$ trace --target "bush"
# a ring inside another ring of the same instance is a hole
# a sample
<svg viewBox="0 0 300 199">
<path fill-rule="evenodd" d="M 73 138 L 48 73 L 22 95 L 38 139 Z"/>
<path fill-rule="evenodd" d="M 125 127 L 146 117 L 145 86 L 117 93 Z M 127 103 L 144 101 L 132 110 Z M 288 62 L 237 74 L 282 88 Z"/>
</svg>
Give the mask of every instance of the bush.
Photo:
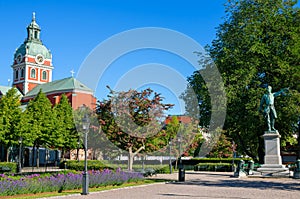
<svg viewBox="0 0 300 199">
<path fill-rule="evenodd" d="M 65 161 L 60 164 L 60 168 L 63 169 L 67 169 L 79 171 L 83 171 L 84 169 L 84 161 L 79 161 L 79 162 L 76 160 L 71 160 L 69 161 Z M 100 170 L 109 169 L 113 170 L 114 169 L 108 166 L 107 166 L 100 161 L 98 160 L 88 160 L 87 163 L 87 169 L 90 170 Z"/>
<path fill-rule="evenodd" d="M 169 166 L 163 166 L 165 167 L 156 168 L 155 171 L 156 173 L 163 174 L 170 173 L 170 169 Z"/>
<path fill-rule="evenodd" d="M 0 162 L 0 173 L 17 173 L 17 163 L 11 162 Z"/>
<path fill-rule="evenodd" d="M 232 171 L 232 164 L 228 163 L 200 163 L 196 165 L 195 164 L 194 169 L 196 171 Z"/>
<path fill-rule="evenodd" d="M 190 165 L 194 166 L 200 163 L 227 163 L 232 164 L 234 162 L 235 166 L 236 165 L 238 164 L 240 160 L 245 160 L 243 161 L 247 162 L 252 159 L 250 158 L 191 158 L 193 159 L 186 160 L 182 160 L 183 165 Z"/>
</svg>

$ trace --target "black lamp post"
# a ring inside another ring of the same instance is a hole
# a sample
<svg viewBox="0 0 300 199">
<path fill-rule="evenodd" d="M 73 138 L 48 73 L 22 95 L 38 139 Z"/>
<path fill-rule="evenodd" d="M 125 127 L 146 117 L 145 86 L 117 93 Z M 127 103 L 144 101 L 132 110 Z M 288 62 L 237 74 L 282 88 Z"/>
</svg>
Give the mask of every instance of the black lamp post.
<svg viewBox="0 0 300 199">
<path fill-rule="evenodd" d="M 21 173 L 22 173 L 22 163 L 21 165 L 22 157 L 21 159 L 22 153 L 22 137 L 20 137 L 18 141 L 19 143 L 19 151 L 18 166 L 18 172 Z"/>
<path fill-rule="evenodd" d="M 178 138 L 179 148 L 179 167 L 182 167 L 182 163 L 181 154 L 182 156 L 181 151 L 181 136 L 180 134 Z"/>
<path fill-rule="evenodd" d="M 181 136 L 180 134 L 178 138 L 179 148 L 179 168 L 178 177 L 178 181 L 185 181 L 185 171 L 184 167 L 182 163 L 181 152 L 182 154 L 181 150 L 182 152 L 181 145 Z"/>
<path fill-rule="evenodd" d="M 170 174 L 172 174 L 172 165 L 171 152 L 171 146 L 172 142 L 170 138 L 169 141 L 169 162 Z"/>
<path fill-rule="evenodd" d="M 82 195 L 87 195 L 89 194 L 88 190 L 89 186 L 89 178 L 87 168 L 87 137 L 89 129 L 90 121 L 88 115 L 89 114 L 85 114 L 82 120 L 82 125 L 85 137 L 84 142 L 84 154 L 85 152 L 84 167 L 83 179 L 82 184 L 83 182 L 82 189 Z"/>
</svg>

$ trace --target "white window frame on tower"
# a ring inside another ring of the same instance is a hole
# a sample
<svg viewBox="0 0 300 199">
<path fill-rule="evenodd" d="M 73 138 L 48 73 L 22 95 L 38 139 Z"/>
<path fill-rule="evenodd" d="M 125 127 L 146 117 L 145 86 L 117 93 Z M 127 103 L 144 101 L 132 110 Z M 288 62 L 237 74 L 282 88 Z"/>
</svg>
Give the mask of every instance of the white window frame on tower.
<svg viewBox="0 0 300 199">
<path fill-rule="evenodd" d="M 36 69 L 34 68 L 33 67 L 30 71 L 30 77 L 36 79 Z"/>
<path fill-rule="evenodd" d="M 47 80 L 47 75 L 48 77 L 47 73 L 46 69 L 45 71 L 44 69 L 42 72 L 42 80 Z"/>
</svg>

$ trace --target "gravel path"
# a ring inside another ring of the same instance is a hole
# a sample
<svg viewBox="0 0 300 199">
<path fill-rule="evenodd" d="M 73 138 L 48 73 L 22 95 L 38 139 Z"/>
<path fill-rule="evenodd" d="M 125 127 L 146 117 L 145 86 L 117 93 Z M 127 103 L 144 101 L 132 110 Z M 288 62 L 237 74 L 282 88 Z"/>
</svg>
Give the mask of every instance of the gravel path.
<svg viewBox="0 0 300 199">
<path fill-rule="evenodd" d="M 186 172 L 185 178 L 185 182 L 176 182 L 179 173 L 169 174 L 160 174 L 151 178 L 175 180 L 173 182 L 152 184 L 112 190 L 91 193 L 86 196 L 78 195 L 80 194 L 60 197 L 51 197 L 56 198 L 76 199 L 80 198 L 97 199 L 178 199 L 195 198 L 203 199 L 208 198 L 223 199 L 227 198 L 234 199 L 246 199 L 250 198 L 257 199 L 263 198 L 264 199 L 274 199 L 278 198 L 291 199 L 293 198 L 298 199 L 300 198 L 300 179 L 284 178 L 231 178 L 232 173 L 210 172 Z"/>
</svg>

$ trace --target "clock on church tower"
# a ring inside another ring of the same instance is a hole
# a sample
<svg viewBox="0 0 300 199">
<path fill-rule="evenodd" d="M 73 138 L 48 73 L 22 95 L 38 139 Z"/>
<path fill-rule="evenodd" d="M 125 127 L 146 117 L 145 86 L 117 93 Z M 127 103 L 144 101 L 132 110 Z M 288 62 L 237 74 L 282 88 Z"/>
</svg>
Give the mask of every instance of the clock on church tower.
<svg viewBox="0 0 300 199">
<path fill-rule="evenodd" d="M 12 64 L 13 72 L 13 85 L 19 89 L 24 95 L 31 90 L 36 86 L 40 84 L 47 83 L 52 81 L 52 72 L 53 68 L 52 63 L 52 55 L 49 49 L 46 48 L 43 44 L 40 38 L 40 34 L 41 30 L 39 26 L 36 22 L 35 13 L 33 13 L 32 19 L 31 23 L 27 26 L 27 37 L 24 42 L 15 52 L 14 57 L 13 66 Z"/>
</svg>

